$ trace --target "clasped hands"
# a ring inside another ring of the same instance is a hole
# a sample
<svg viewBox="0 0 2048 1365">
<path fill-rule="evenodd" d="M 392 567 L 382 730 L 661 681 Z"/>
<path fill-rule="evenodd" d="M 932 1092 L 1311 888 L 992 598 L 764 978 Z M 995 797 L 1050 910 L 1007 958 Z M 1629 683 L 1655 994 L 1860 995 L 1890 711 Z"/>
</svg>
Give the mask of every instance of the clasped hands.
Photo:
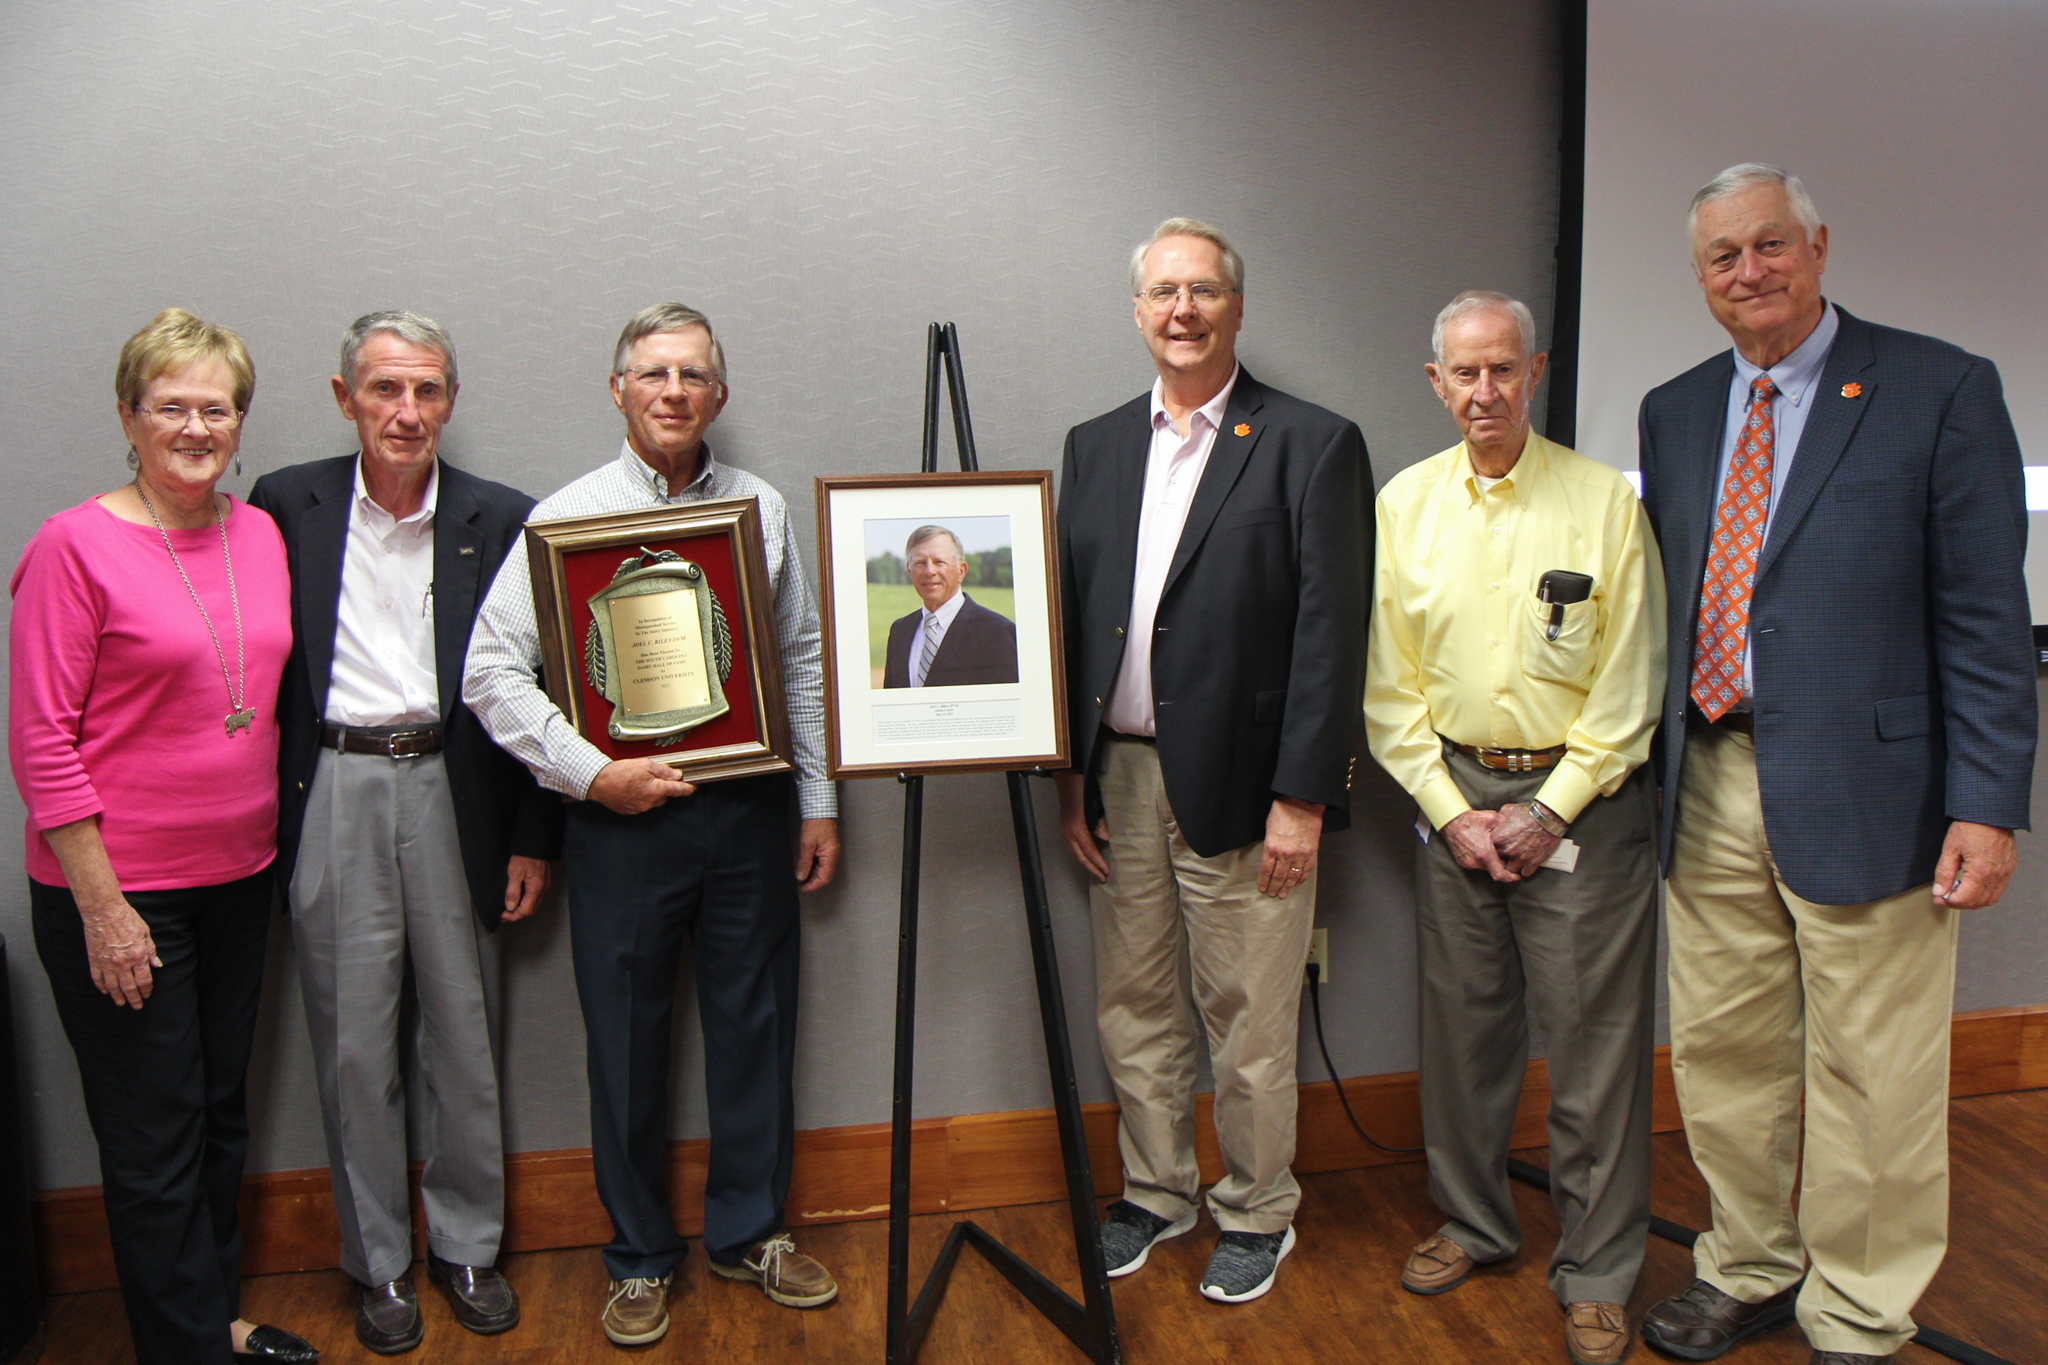
<svg viewBox="0 0 2048 1365">
<path fill-rule="evenodd" d="M 1527 803 L 1512 803 L 1495 810 L 1469 810 L 1450 820 L 1441 831 L 1457 864 L 1469 870 L 1485 870 L 1494 880 L 1506 883 L 1518 882 L 1534 874 L 1556 851 L 1562 841 L 1539 824 Z"/>
</svg>

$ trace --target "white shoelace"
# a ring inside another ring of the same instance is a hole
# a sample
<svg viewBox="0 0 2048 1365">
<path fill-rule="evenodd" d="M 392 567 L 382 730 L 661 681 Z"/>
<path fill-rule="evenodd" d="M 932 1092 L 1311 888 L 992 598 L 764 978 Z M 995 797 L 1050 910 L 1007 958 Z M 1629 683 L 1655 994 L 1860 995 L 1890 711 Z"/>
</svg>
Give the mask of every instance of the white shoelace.
<svg viewBox="0 0 2048 1365">
<path fill-rule="evenodd" d="M 779 1285 L 781 1262 L 784 1255 L 795 1255 L 796 1251 L 792 1235 L 786 1230 L 763 1243 L 760 1248 L 758 1264 L 754 1266 L 762 1276 L 764 1283 Z"/>
<path fill-rule="evenodd" d="M 613 1290 L 607 1302 L 607 1312 L 621 1299 L 637 1299 L 643 1297 L 652 1297 L 653 1291 L 664 1283 L 660 1280 L 652 1278 L 634 1277 L 618 1282 L 618 1287 Z"/>
</svg>

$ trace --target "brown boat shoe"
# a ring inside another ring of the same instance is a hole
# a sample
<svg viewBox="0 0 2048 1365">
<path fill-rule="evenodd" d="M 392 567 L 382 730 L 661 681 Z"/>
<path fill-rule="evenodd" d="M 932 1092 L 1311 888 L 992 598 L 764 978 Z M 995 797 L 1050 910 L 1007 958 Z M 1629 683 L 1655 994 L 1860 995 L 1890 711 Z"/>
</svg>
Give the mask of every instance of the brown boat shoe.
<svg viewBox="0 0 2048 1365">
<path fill-rule="evenodd" d="M 1569 1304 L 1565 1311 L 1565 1342 L 1568 1354 L 1574 1365 L 1617 1365 L 1628 1353 L 1631 1343 L 1625 1310 L 1621 1304 L 1596 1301 L 1579 1301 Z"/>
<path fill-rule="evenodd" d="M 1426 1296 L 1447 1292 L 1463 1282 L 1475 1267 L 1475 1260 L 1464 1248 L 1441 1233 L 1436 1233 L 1414 1248 L 1407 1259 L 1401 1278 L 1402 1286 L 1410 1292 Z"/>
<path fill-rule="evenodd" d="M 758 1283 L 768 1298 L 784 1306 L 807 1308 L 826 1304 L 838 1295 L 838 1287 L 832 1275 L 816 1260 L 797 1251 L 790 1233 L 785 1231 L 748 1249 L 740 1263 L 728 1266 L 711 1259 L 709 1264 L 712 1271 L 725 1278 Z"/>
<path fill-rule="evenodd" d="M 600 1322 L 606 1335 L 614 1343 L 621 1346 L 645 1345 L 661 1339 L 669 1329 L 670 1321 L 666 1303 L 670 1276 L 657 1278 L 640 1277 L 609 1281 L 607 1304 Z"/>
</svg>

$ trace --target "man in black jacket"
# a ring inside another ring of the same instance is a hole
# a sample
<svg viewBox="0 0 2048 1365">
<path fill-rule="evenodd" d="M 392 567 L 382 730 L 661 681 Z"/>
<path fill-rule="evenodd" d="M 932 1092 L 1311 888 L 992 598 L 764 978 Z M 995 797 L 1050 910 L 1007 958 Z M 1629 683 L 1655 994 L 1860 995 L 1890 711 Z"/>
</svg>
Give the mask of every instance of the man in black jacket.
<svg viewBox="0 0 2048 1365">
<path fill-rule="evenodd" d="M 1015 625 L 1010 619 L 973 601 L 963 590 L 969 566 L 958 536 L 944 526 L 926 525 L 913 531 L 905 547 L 908 575 L 924 605 L 892 623 L 887 646 L 884 688 L 931 687 L 1015 683 L 1019 677 Z"/>
<path fill-rule="evenodd" d="M 561 805 L 492 742 L 458 696 L 475 607 L 507 551 L 518 539 L 533 499 L 439 462 L 436 447 L 457 395 L 455 353 L 445 331 L 416 313 L 384 312 L 361 317 L 347 332 L 333 389 L 342 413 L 357 426 L 361 454 L 281 469 L 258 480 L 249 500 L 279 524 L 293 577 L 294 644 L 281 688 L 279 878 L 287 896 L 327 1140 L 345 1269 L 363 1286 L 356 1321 L 358 1339 L 383 1355 L 413 1349 L 424 1331 L 409 1273 L 412 1257 L 399 1018 L 409 959 L 418 1009 L 417 1056 L 428 1113 L 421 1118 L 430 1275 L 444 1288 L 459 1323 L 485 1334 L 517 1324 L 518 1299 L 494 1266 L 503 1226 L 503 1146 L 497 1073 L 498 925 L 533 913 L 561 844 Z"/>
<path fill-rule="evenodd" d="M 1132 255 L 1134 315 L 1159 372 L 1152 392 L 1074 429 L 1067 439 L 1058 514 L 1066 662 L 1075 769 L 1061 780 L 1062 829 L 1071 850 L 1100 883 L 1093 893 L 1100 1035 L 1118 1101 L 1126 1190 L 1101 1230 L 1111 1275 L 1135 1272 L 1153 1243 L 1193 1228 L 1198 1179 L 1193 1140 L 1197 1010 L 1211 1044 L 1217 1136 L 1227 1171 L 1206 1199 L 1222 1233 L 1200 1291 L 1224 1303 L 1265 1294 L 1292 1245 L 1298 1003 L 1311 927 L 1320 834 L 1346 825 L 1352 758 L 1361 721 L 1371 486 L 1363 437 L 1354 423 L 1259 383 L 1235 363 L 1234 340 L 1242 319 L 1242 259 L 1216 229 L 1189 219 L 1168 219 Z"/>
</svg>

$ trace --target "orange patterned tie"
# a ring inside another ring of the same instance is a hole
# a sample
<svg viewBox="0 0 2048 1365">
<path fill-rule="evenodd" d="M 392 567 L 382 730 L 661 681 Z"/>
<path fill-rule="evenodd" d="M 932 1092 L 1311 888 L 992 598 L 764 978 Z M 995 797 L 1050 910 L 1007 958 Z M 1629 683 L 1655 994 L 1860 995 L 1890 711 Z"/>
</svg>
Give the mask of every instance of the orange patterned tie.
<svg viewBox="0 0 2048 1365">
<path fill-rule="evenodd" d="M 1717 721 L 1741 699 L 1753 580 L 1764 541 L 1771 494 L 1775 431 L 1769 402 L 1778 391 L 1769 376 L 1761 376 L 1752 384 L 1749 408 L 1716 511 L 1705 574 L 1690 695 L 1709 721 Z"/>
</svg>

